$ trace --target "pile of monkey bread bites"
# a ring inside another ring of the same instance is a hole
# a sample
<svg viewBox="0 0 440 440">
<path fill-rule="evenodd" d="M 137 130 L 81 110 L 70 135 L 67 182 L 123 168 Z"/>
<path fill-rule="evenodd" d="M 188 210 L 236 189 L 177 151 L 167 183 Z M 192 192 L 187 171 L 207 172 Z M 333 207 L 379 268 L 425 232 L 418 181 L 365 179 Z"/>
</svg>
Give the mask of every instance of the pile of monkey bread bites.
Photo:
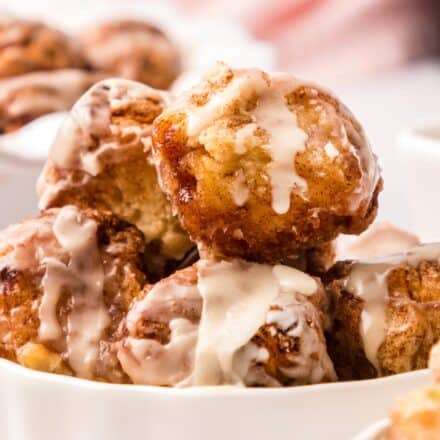
<svg viewBox="0 0 440 440">
<path fill-rule="evenodd" d="M 340 234 L 360 234 L 375 220 L 382 183 L 378 164 L 362 128 L 350 111 L 329 90 L 286 74 L 270 74 L 257 69 L 234 69 L 220 62 L 192 88 L 177 96 L 128 79 L 106 79 L 95 84 L 76 102 L 58 132 L 38 183 L 40 214 L 9 227 L 0 233 L 0 356 L 30 368 L 106 382 L 186 387 L 197 385 L 287 386 L 374 377 L 426 367 L 429 351 L 439 336 L 438 301 L 440 289 L 439 250 L 436 245 L 420 246 L 400 254 L 376 260 L 335 262 L 334 241 Z M 90 44 L 89 61 L 105 51 L 95 49 L 125 24 L 85 35 Z M 95 64 L 118 73 L 127 64 L 96 59 Z"/>
</svg>

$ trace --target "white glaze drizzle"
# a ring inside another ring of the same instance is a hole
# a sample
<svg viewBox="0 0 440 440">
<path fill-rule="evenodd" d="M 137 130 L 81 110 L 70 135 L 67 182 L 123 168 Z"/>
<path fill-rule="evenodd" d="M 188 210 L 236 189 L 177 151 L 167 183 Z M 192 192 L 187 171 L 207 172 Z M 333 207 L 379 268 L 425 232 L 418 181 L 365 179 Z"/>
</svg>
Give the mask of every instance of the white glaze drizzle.
<svg viewBox="0 0 440 440">
<path fill-rule="evenodd" d="M 178 306 L 182 306 L 199 314 L 201 310 L 201 297 L 195 285 L 190 286 L 175 282 L 156 284 L 143 299 L 135 303 L 127 315 L 126 324 L 129 336 L 119 348 L 117 355 L 123 369 L 130 377 L 134 383 L 167 386 L 175 386 L 186 381 L 191 374 L 195 347 L 197 338 L 197 325 L 178 316 L 174 311 Z M 138 322 L 143 319 L 169 324 L 171 332 L 168 343 L 163 344 L 153 339 L 140 339 L 136 337 Z"/>
<path fill-rule="evenodd" d="M 289 209 L 292 189 L 304 197 L 307 190 L 307 182 L 296 173 L 295 164 L 295 158 L 297 153 L 304 151 L 307 138 L 307 134 L 298 126 L 295 113 L 291 112 L 287 106 L 285 96 L 305 83 L 288 75 L 280 74 L 275 74 L 268 76 L 258 69 L 233 70 L 235 76 L 226 87 L 212 94 L 204 106 L 192 106 L 188 112 L 187 131 L 189 136 L 200 138 L 200 134 L 209 123 L 227 113 L 232 103 L 236 101 L 246 102 L 253 94 L 257 94 L 258 100 L 256 108 L 249 112 L 253 120 L 250 124 L 243 126 L 238 133 L 237 143 L 235 147 L 238 154 L 243 154 L 245 150 L 245 142 L 257 127 L 263 128 L 269 138 L 268 143 L 264 146 L 272 160 L 267 167 L 267 173 L 271 179 L 272 191 L 272 206 L 274 211 L 279 214 L 285 214 Z"/>
<path fill-rule="evenodd" d="M 390 255 L 386 257 L 376 258 L 353 263 L 350 273 L 346 279 L 344 288 L 364 301 L 363 308 L 361 315 L 360 330 L 363 341 L 364 349 L 366 357 L 377 370 L 380 374 L 381 369 L 377 355 L 380 347 L 384 341 L 386 334 L 386 310 L 389 298 L 389 294 L 387 282 L 387 277 L 391 270 L 400 264 L 405 263 L 412 265 L 417 265 L 421 260 L 439 261 L 440 257 L 440 244 L 430 244 L 416 247 L 406 252 L 399 254 Z"/>
<path fill-rule="evenodd" d="M 292 191 L 307 200 L 307 182 L 296 173 L 295 155 L 305 150 L 308 135 L 298 126 L 296 114 L 288 109 L 285 96 L 300 87 L 305 86 L 309 88 L 312 95 L 317 95 L 321 91 L 333 97 L 338 104 L 337 111 L 342 113 L 347 119 L 356 119 L 332 92 L 323 87 L 297 79 L 286 74 L 277 73 L 268 75 L 257 69 L 231 69 L 223 63 L 218 63 L 215 69 L 207 75 L 205 82 L 189 91 L 176 101 L 171 111 L 179 110 L 187 115 L 187 134 L 203 144 L 203 131 L 217 120 L 231 115 L 239 104 L 248 104 L 253 97 L 257 97 L 256 107 L 252 110 L 245 110 L 252 121 L 242 126 L 235 134 L 234 151 L 241 156 L 252 147 L 251 139 L 258 127 L 268 136 L 268 142 L 264 147 L 273 160 L 267 164 L 266 171 L 272 186 L 272 207 L 277 214 L 284 214 L 289 210 Z M 351 143 L 345 125 L 335 113 L 335 128 L 332 135 L 340 137 L 342 146 L 357 159 L 361 173 L 360 180 L 353 192 L 347 196 L 349 212 L 356 212 L 361 205 L 367 207 L 380 178 L 380 171 L 375 157 L 361 127 L 357 123 L 349 135 L 356 138 L 357 148 Z M 207 102 L 198 106 L 191 98 L 200 94 L 206 94 L 209 83 L 215 83 L 218 77 L 220 87 L 209 91 Z M 311 99 L 310 103 L 320 110 L 320 123 L 327 123 L 328 116 L 316 99 Z M 329 143 L 322 147 L 329 158 L 335 159 L 340 152 Z M 221 84 L 233 75 L 229 82 L 224 85 Z"/>
<path fill-rule="evenodd" d="M 55 236 L 61 246 L 70 256 L 70 260 L 67 265 L 53 258 L 47 258 L 42 261 L 46 266 L 46 272 L 42 282 L 43 288 L 43 295 L 39 311 L 40 323 L 39 336 L 42 341 L 49 341 L 59 338 L 62 332 L 57 320 L 57 314 L 56 307 L 64 288 L 72 295 L 72 309 L 67 318 L 66 338 L 67 354 L 70 366 L 80 377 L 93 378 L 93 367 L 98 355 L 99 341 L 110 321 L 108 313 L 103 302 L 103 293 L 104 273 L 98 248 L 96 234 L 97 226 L 95 221 L 88 219 L 82 219 L 80 211 L 75 206 L 66 206 L 60 210 L 54 223 L 53 230 Z"/>
<path fill-rule="evenodd" d="M 319 329 L 321 322 L 318 311 L 306 297 L 315 293 L 318 287 L 316 281 L 306 274 L 288 267 L 262 265 L 236 260 L 228 262 L 200 261 L 197 265 L 197 283 L 175 279 L 155 285 L 143 299 L 135 303 L 127 317 L 127 328 L 129 335 L 118 348 L 118 357 L 124 370 L 135 383 L 174 386 L 209 385 L 235 385 L 256 384 L 280 387 L 280 383 L 265 372 L 264 365 L 268 361 L 269 353 L 266 348 L 257 346 L 251 339 L 263 323 L 272 324 L 282 330 L 286 330 L 293 337 L 306 338 L 307 348 L 301 343 L 301 353 L 292 355 L 291 366 L 283 372 L 299 383 L 318 382 L 335 378 L 333 367 L 326 352 L 325 343 Z M 139 336 L 142 320 L 169 324 L 170 333 L 168 342 Z M 200 316 L 200 321 L 190 321 L 182 316 Z M 272 306 L 281 310 L 271 310 Z"/>
<path fill-rule="evenodd" d="M 301 352 L 299 356 L 295 356 L 295 362 L 291 362 L 288 366 L 281 366 L 280 369 L 287 377 L 294 378 L 296 384 L 318 383 L 324 380 L 336 380 L 337 378 L 331 361 L 326 350 L 326 346 L 323 335 L 321 340 L 319 334 L 313 324 L 320 321 L 319 313 L 317 309 L 311 302 L 304 300 L 304 296 L 290 289 L 290 293 L 283 293 L 278 296 L 272 304 L 272 308 L 268 313 L 266 319 L 266 324 L 275 324 L 288 336 L 292 338 L 300 338 L 301 342 Z M 304 291 L 310 291 L 311 283 L 304 279 L 305 283 L 304 287 Z"/>
<path fill-rule="evenodd" d="M 55 341 L 61 338 L 63 334 L 62 328 L 58 320 L 57 311 L 57 306 L 62 290 L 66 285 L 66 279 L 70 279 L 66 265 L 54 258 L 44 258 L 43 263 L 46 267 L 45 274 L 42 281 L 43 293 L 39 309 L 39 316 L 40 322 L 38 334 L 41 341 Z"/>
<path fill-rule="evenodd" d="M 288 109 L 284 96 L 300 85 L 289 76 L 279 74 L 273 76 L 270 86 L 261 94 L 253 114 L 258 124 L 266 131 L 270 138 L 268 148 L 273 161 L 268 164 L 268 172 L 272 185 L 272 209 L 279 214 L 285 214 L 290 209 L 290 199 L 292 190 L 304 196 L 307 190 L 307 182 L 296 173 L 295 166 L 295 158 L 297 153 L 304 151 L 308 135 L 298 126 L 295 114 Z"/>
<path fill-rule="evenodd" d="M 249 196 L 249 189 L 246 183 L 246 178 L 243 171 L 240 169 L 235 173 L 235 177 L 233 181 L 231 186 L 232 194 L 233 199 L 235 204 L 240 207 L 245 204 Z"/>
<path fill-rule="evenodd" d="M 37 188 L 40 198 L 39 208 L 43 209 L 48 206 L 53 197 L 61 190 L 72 185 L 68 177 L 59 180 L 54 184 L 47 184 L 46 175 L 53 166 L 63 169 L 84 171 L 88 179 L 98 175 L 107 164 L 123 161 L 130 150 L 141 149 L 147 153 L 151 148 L 151 126 L 147 125 L 142 127 L 134 123 L 118 125 L 112 123 L 112 112 L 129 105 L 135 99 L 153 99 L 164 105 L 168 102 L 169 96 L 164 92 L 158 91 L 147 86 L 133 81 L 122 79 L 109 79 L 97 83 L 78 100 L 59 130 L 51 149 L 48 163 L 42 173 L 38 181 Z"/>
<path fill-rule="evenodd" d="M 247 150 L 248 143 L 254 134 L 256 129 L 258 128 L 258 125 L 254 123 L 250 123 L 245 125 L 236 132 L 236 135 L 234 147 L 237 154 L 244 154 Z"/>
<path fill-rule="evenodd" d="M 336 158 L 339 154 L 339 152 L 333 144 L 333 143 L 329 141 L 325 144 L 324 149 L 328 157 L 332 159 Z"/>
<path fill-rule="evenodd" d="M 134 383 L 161 386 L 178 386 L 186 382 L 188 370 L 192 365 L 192 360 L 198 332 L 197 325 L 190 322 L 189 320 L 181 318 L 176 318 L 169 321 L 170 335 L 170 342 L 164 345 L 158 341 L 151 339 L 138 339 L 134 337 L 128 337 L 124 342 L 123 346 L 118 352 L 118 357 L 124 370 L 130 377 Z"/>
<path fill-rule="evenodd" d="M 296 277 L 298 281 L 294 288 L 299 289 L 307 284 L 304 294 L 310 294 L 315 292 L 317 288 L 316 282 L 310 277 L 310 283 L 305 282 L 307 275 L 295 269 L 284 267 L 280 270 L 273 270 L 281 266 L 274 266 L 248 263 L 238 260 L 218 262 L 204 261 L 198 263 L 199 274 L 198 281 L 198 288 L 203 299 L 203 309 L 200 324 L 194 364 L 193 381 L 194 385 L 243 384 L 243 378 L 236 372 L 247 370 L 241 365 L 237 365 L 238 359 L 234 359 L 235 354 L 250 341 L 264 322 L 271 303 L 280 294 L 282 285 L 291 285 Z M 313 284 L 315 289 L 309 289 Z"/>
</svg>

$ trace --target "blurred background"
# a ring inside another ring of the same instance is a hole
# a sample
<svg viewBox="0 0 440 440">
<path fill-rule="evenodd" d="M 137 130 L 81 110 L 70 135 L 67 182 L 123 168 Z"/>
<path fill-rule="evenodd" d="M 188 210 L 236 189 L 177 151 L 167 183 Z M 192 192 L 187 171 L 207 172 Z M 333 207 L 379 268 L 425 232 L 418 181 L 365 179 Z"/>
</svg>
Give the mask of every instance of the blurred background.
<svg viewBox="0 0 440 440">
<path fill-rule="evenodd" d="M 440 0 L 170 0 L 152 1 L 118 0 L 96 1 L 0 0 L 0 7 L 6 13 L 45 21 L 73 33 L 86 24 L 114 17 L 123 18 L 137 17 L 155 22 L 174 38 L 184 52 L 186 73 L 177 82 L 176 89 L 185 88 L 206 68 L 216 60 L 224 60 L 236 66 L 255 66 L 270 70 L 283 70 L 332 88 L 361 121 L 380 160 L 385 181 L 380 217 L 411 229 L 411 218 L 408 206 L 407 188 L 412 185 L 411 177 L 402 171 L 396 150 L 396 137 L 400 131 L 427 119 L 440 119 Z"/>
</svg>

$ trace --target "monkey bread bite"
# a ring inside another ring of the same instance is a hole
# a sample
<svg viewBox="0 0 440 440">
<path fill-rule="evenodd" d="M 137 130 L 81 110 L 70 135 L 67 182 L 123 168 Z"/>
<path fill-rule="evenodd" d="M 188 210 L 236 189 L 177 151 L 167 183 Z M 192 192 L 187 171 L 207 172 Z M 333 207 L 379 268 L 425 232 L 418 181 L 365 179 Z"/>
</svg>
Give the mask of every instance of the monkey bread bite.
<svg viewBox="0 0 440 440">
<path fill-rule="evenodd" d="M 220 63 L 215 70 L 207 74 L 199 84 L 173 102 L 153 124 L 153 148 L 161 182 L 184 226 L 205 256 L 216 257 L 229 256 L 264 262 L 282 261 L 298 250 L 308 248 L 330 241 L 340 233 L 361 233 L 376 216 L 378 192 L 381 188 L 378 166 L 361 126 L 350 112 L 329 92 L 316 85 L 301 81 L 286 74 L 269 74 L 256 69 L 233 69 Z"/>
<path fill-rule="evenodd" d="M 278 386 L 306 384 L 337 380 L 332 364 L 327 354 L 323 330 L 327 323 L 324 313 L 327 305 L 326 298 L 320 282 L 308 275 L 295 269 L 283 265 L 272 266 L 246 262 L 238 260 L 216 262 L 201 260 L 194 265 L 178 272 L 146 288 L 144 298 L 136 300 L 128 313 L 122 339 L 119 344 L 118 357 L 124 370 L 134 383 L 153 385 L 176 386 L 211 385 Z"/>
<path fill-rule="evenodd" d="M 126 78 L 139 81 L 159 89 L 167 89 L 180 72 L 181 64 L 179 51 L 170 39 L 157 27 L 145 22 L 132 20 L 106 22 L 85 31 L 82 36 L 83 50 L 88 61 L 95 69 L 104 70 Z"/>
<path fill-rule="evenodd" d="M 38 216 L 9 227 L 0 233 L 0 355 L 28 367 L 45 371 L 113 382 L 129 382 L 128 378 L 121 369 L 112 345 L 115 333 L 131 302 L 139 296 L 146 281 L 142 268 L 143 236 L 136 228 L 111 215 L 92 210 L 81 210 L 73 206 L 48 210 Z"/>
<path fill-rule="evenodd" d="M 53 71 L 32 72 L 15 77 L 0 79 L 0 134 L 10 132 L 21 127 L 36 118 L 49 113 L 61 111 L 68 111 L 79 97 L 90 87 L 95 83 L 105 78 L 106 74 L 78 69 L 62 69 Z"/>
<path fill-rule="evenodd" d="M 432 349 L 430 355 L 429 367 L 433 371 L 436 384 L 427 387 L 416 389 L 397 401 L 392 410 L 390 416 L 390 423 L 386 433 L 384 433 L 383 440 L 437 440 L 440 436 L 440 386 L 439 382 L 440 360 L 440 343 L 437 343 Z"/>
<path fill-rule="evenodd" d="M 173 260 L 180 260 L 192 246 L 187 235 L 181 228 L 177 219 L 173 216 L 168 201 L 159 187 L 155 168 L 151 162 L 151 124 L 164 107 L 168 99 L 166 94 L 129 80 L 111 79 L 96 84 L 74 106 L 69 116 L 60 128 L 49 157 L 38 183 L 41 209 L 69 204 L 108 210 L 123 219 L 135 225 L 144 233 L 150 255 L 148 262 L 152 271 L 162 271 L 161 267 Z"/>
<path fill-rule="evenodd" d="M 0 78 L 14 76 L 34 71 L 59 69 L 66 68 L 84 67 L 85 64 L 79 49 L 72 40 L 61 32 L 38 22 L 4 17 L 0 19 Z"/>
<path fill-rule="evenodd" d="M 433 244 L 416 247 L 404 253 L 362 261 L 353 261 L 339 262 L 327 274 L 327 290 L 333 303 L 333 326 L 328 335 L 328 348 L 340 380 L 362 379 L 405 372 L 427 367 L 430 349 L 440 337 L 440 244 Z"/>
</svg>

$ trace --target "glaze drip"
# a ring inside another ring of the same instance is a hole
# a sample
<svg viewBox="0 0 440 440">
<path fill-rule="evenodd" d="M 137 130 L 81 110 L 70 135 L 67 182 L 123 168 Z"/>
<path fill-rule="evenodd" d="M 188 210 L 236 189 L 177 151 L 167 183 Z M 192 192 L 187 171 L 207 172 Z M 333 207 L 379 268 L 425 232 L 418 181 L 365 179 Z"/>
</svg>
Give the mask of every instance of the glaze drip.
<svg viewBox="0 0 440 440">
<path fill-rule="evenodd" d="M 243 378 L 238 372 L 248 370 L 249 366 L 242 365 L 243 360 L 246 361 L 247 357 L 236 356 L 251 339 L 265 321 L 270 306 L 286 287 L 304 294 L 314 294 L 317 289 L 317 284 L 311 277 L 295 269 L 284 266 L 274 266 L 248 263 L 238 260 L 215 263 L 204 261 L 198 262 L 198 288 L 203 299 L 203 309 L 200 324 L 194 364 L 193 381 L 194 385 L 213 385 L 224 384 L 243 385 Z"/>
<path fill-rule="evenodd" d="M 264 130 L 268 138 L 268 142 L 263 147 L 272 159 L 267 166 L 267 173 L 271 181 L 272 191 L 272 208 L 278 214 L 285 214 L 290 209 L 290 199 L 292 190 L 306 198 L 307 182 L 297 174 L 295 166 L 295 158 L 298 153 L 304 151 L 308 136 L 298 125 L 295 113 L 291 112 L 284 97 L 305 83 L 288 75 L 280 74 L 268 75 L 257 69 L 238 69 L 233 71 L 234 77 L 224 88 L 212 94 L 203 106 L 192 106 L 188 112 L 187 129 L 188 135 L 200 138 L 203 131 L 212 121 L 225 115 L 229 112 L 234 102 L 246 103 L 254 94 L 258 98 L 255 109 L 249 111 L 252 121 L 241 128 L 237 133 L 235 149 L 237 154 L 243 154 L 246 150 L 248 141 L 258 127 Z M 220 71 L 227 71 L 227 67 L 221 64 L 219 67 Z"/>
<path fill-rule="evenodd" d="M 92 378 L 94 364 L 98 356 L 99 342 L 103 333 L 111 321 L 103 301 L 103 295 L 104 273 L 96 238 L 97 226 L 93 220 L 81 218 L 81 213 L 76 207 L 66 206 L 59 211 L 53 227 L 54 234 L 59 243 L 68 253 L 70 257 L 69 263 L 65 264 L 54 258 L 46 258 L 43 262 L 46 267 L 46 272 L 42 282 L 43 290 L 43 295 L 39 311 L 40 324 L 39 336 L 42 341 L 53 341 L 58 339 L 63 335 L 57 316 L 57 305 L 64 290 L 72 295 L 72 301 L 71 309 L 67 317 L 66 336 L 67 356 L 71 367 L 79 377 Z"/>
<path fill-rule="evenodd" d="M 378 357 L 378 352 L 386 336 L 386 310 L 389 299 L 389 293 L 387 279 L 390 272 L 400 264 L 406 263 L 414 266 L 423 260 L 434 261 L 440 261 L 440 248 L 438 243 L 415 247 L 403 253 L 356 262 L 352 266 L 351 273 L 345 280 L 345 290 L 355 295 L 364 301 L 360 325 L 360 331 L 363 342 L 366 357 L 380 374 L 381 369 Z"/>
<path fill-rule="evenodd" d="M 189 277 L 183 273 L 175 278 L 159 282 L 140 300 L 134 304 L 127 317 L 128 335 L 118 347 L 118 357 L 124 370 L 135 383 L 184 387 L 191 386 L 236 385 L 282 386 L 280 382 L 266 371 L 265 366 L 269 361 L 270 355 L 268 347 L 257 345 L 253 339 L 262 326 L 269 325 L 274 335 L 281 333 L 290 338 L 300 338 L 300 352 L 291 353 L 286 365 L 278 367 L 296 384 L 336 379 L 331 361 L 328 356 L 321 326 L 322 320 L 319 309 L 306 297 L 318 293 L 318 283 L 307 274 L 286 266 L 272 266 L 236 260 L 218 262 L 201 260 L 192 268 L 196 271 Z M 165 338 L 162 329 L 167 329 Z"/>
</svg>

